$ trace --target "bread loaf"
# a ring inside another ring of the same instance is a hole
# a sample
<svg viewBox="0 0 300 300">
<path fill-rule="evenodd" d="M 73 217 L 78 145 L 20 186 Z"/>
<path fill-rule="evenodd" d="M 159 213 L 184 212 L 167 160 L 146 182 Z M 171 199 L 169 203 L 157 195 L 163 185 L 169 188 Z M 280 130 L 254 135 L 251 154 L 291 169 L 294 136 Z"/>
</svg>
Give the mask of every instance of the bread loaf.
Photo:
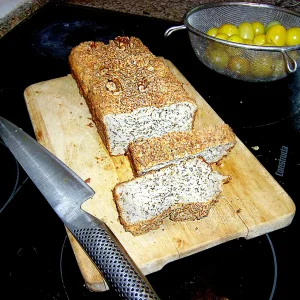
<svg viewBox="0 0 300 300">
<path fill-rule="evenodd" d="M 157 57 L 136 37 L 118 37 L 107 44 L 90 41 L 84 42 L 73 48 L 69 56 L 69 63 L 72 74 L 77 83 L 80 93 L 84 97 L 89 108 L 94 122 L 103 141 L 111 155 L 123 155 L 127 149 L 129 142 L 141 137 L 145 138 L 155 136 L 160 136 L 172 131 L 187 131 L 192 129 L 197 107 L 194 99 L 190 98 L 182 85 L 172 73 L 163 60 Z"/>
<path fill-rule="evenodd" d="M 160 137 L 156 137 L 144 139 L 140 139 L 130 142 L 128 149 L 128 155 L 135 175 L 141 175 L 153 170 L 156 170 L 169 164 L 179 163 L 184 159 L 201 156 L 207 163 L 214 163 L 218 162 L 233 148 L 236 143 L 235 135 L 230 127 L 226 124 L 221 124 L 202 128 L 202 129 L 185 132 L 170 132 Z"/>
<path fill-rule="evenodd" d="M 129 181 L 117 184 L 113 191 L 114 200 L 116 204 L 119 215 L 119 219 L 125 230 L 130 232 L 134 235 L 139 235 L 158 228 L 167 217 L 174 221 L 195 220 L 207 216 L 212 205 L 216 203 L 222 190 L 223 183 L 227 182 L 231 178 L 212 170 L 211 166 L 205 162 L 202 158 L 192 158 L 175 165 L 170 165 L 160 169 L 135 178 Z"/>
</svg>

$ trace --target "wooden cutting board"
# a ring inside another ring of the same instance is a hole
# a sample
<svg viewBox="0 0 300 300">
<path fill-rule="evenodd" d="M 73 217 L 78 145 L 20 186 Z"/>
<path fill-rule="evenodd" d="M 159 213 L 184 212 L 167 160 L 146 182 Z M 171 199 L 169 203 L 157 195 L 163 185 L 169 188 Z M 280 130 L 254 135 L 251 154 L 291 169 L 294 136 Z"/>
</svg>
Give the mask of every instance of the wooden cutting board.
<svg viewBox="0 0 300 300">
<path fill-rule="evenodd" d="M 159 270 L 168 263 L 204 250 L 225 242 L 242 237 L 250 239 L 287 226 L 292 222 L 296 210 L 294 202 L 247 148 L 238 138 L 236 146 L 223 161 L 221 165 L 215 167 L 221 173 L 231 175 L 232 180 L 224 186 L 224 191 L 220 200 L 211 210 L 208 216 L 198 221 L 176 222 L 165 220 L 163 225 L 159 229 L 140 236 L 134 237 L 131 233 L 125 232 L 118 220 L 118 214 L 112 196 L 112 190 L 117 183 L 132 178 L 133 174 L 126 156 L 111 157 L 105 148 L 98 134 L 84 99 L 80 96 L 77 86 L 71 75 L 34 84 L 25 89 L 24 95 L 37 140 L 72 169 L 95 190 L 96 194 L 82 205 L 83 209 L 106 222 L 144 274 L 146 275 Z M 107 285 L 96 268 L 73 237 L 67 230 L 68 235 L 76 258 L 87 287 L 93 291 L 103 291 L 108 289 Z M 189 83 L 170 61 L 166 60 L 171 70 L 184 85 L 190 96 L 196 100 L 199 109 L 195 123 L 196 128 L 223 122 L 217 114 Z"/>
</svg>

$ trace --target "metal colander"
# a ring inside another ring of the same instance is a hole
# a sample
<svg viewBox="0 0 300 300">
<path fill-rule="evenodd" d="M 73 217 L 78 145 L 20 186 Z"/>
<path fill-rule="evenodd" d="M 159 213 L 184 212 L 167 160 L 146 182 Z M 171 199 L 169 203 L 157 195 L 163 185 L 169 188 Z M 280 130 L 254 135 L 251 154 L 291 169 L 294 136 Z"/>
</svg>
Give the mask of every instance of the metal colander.
<svg viewBox="0 0 300 300">
<path fill-rule="evenodd" d="M 227 3 L 218 3 L 204 4 L 192 9 L 185 14 L 184 21 L 184 25 L 176 26 L 170 28 L 164 33 L 167 38 L 172 32 L 183 29 L 188 29 L 189 38 L 194 51 L 200 61 L 208 67 L 217 72 L 230 77 L 246 81 L 255 82 L 274 81 L 286 77 L 288 74 L 296 71 L 300 61 L 300 45 L 279 47 L 275 46 L 260 46 L 240 44 L 218 39 L 205 34 L 210 28 L 215 27 L 219 28 L 223 23 L 231 23 L 238 27 L 243 22 L 251 22 L 258 21 L 266 25 L 273 20 L 277 20 L 287 29 L 293 27 L 300 27 L 300 14 L 289 9 L 271 5 L 240 2 L 229 2 Z"/>
</svg>

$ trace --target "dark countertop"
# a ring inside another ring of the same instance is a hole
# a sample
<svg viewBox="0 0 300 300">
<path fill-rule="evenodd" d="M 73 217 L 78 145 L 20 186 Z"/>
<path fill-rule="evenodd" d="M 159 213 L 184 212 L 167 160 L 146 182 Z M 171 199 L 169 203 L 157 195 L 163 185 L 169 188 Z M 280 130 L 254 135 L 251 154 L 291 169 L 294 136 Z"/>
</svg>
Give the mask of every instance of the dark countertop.
<svg viewBox="0 0 300 300">
<path fill-rule="evenodd" d="M 199 5 L 199 4 L 211 2 L 230 2 L 230 0 L 182 0 L 184 1 L 176 0 L 145 0 L 139 1 L 138 5 L 136 5 L 136 1 L 132 0 L 98 0 L 37 0 L 35 1 L 30 1 L 20 6 L 12 12 L 0 20 L 0 38 L 44 5 L 49 2 L 65 3 L 70 4 L 84 6 L 128 13 L 145 16 L 158 18 L 173 21 L 181 22 L 185 13 L 192 8 Z M 281 2 L 292 5 L 298 1 L 293 0 L 291 1 L 283 0 L 251 0 L 247 2 L 270 4 L 275 4 Z M 300 11 L 300 6 L 294 8 L 294 9 Z M 237 0 L 234 2 L 242 2 L 244 1 Z"/>
</svg>

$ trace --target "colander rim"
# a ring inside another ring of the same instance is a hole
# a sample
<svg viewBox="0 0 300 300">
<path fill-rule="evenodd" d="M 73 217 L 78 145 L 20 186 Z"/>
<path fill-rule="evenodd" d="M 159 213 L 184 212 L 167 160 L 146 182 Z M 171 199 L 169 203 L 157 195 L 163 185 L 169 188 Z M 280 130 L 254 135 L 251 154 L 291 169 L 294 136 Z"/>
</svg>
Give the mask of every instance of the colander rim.
<svg viewBox="0 0 300 300">
<path fill-rule="evenodd" d="M 254 50 L 265 51 L 270 51 L 283 52 L 296 50 L 300 50 L 300 45 L 290 46 L 267 46 L 269 47 L 263 46 L 251 45 L 245 44 L 241 44 L 219 39 L 208 35 L 205 33 L 195 28 L 188 22 L 188 18 L 194 13 L 200 10 L 208 8 L 224 6 L 240 6 L 257 7 L 261 7 L 269 9 L 275 9 L 291 14 L 295 15 L 300 18 L 300 13 L 294 11 L 286 8 L 269 4 L 254 3 L 246 2 L 216 2 L 212 3 L 208 3 L 202 4 L 191 9 L 185 13 L 184 18 L 184 24 L 188 30 L 197 35 L 202 37 L 228 46 L 232 46 L 237 48 L 241 48 Z"/>
</svg>

